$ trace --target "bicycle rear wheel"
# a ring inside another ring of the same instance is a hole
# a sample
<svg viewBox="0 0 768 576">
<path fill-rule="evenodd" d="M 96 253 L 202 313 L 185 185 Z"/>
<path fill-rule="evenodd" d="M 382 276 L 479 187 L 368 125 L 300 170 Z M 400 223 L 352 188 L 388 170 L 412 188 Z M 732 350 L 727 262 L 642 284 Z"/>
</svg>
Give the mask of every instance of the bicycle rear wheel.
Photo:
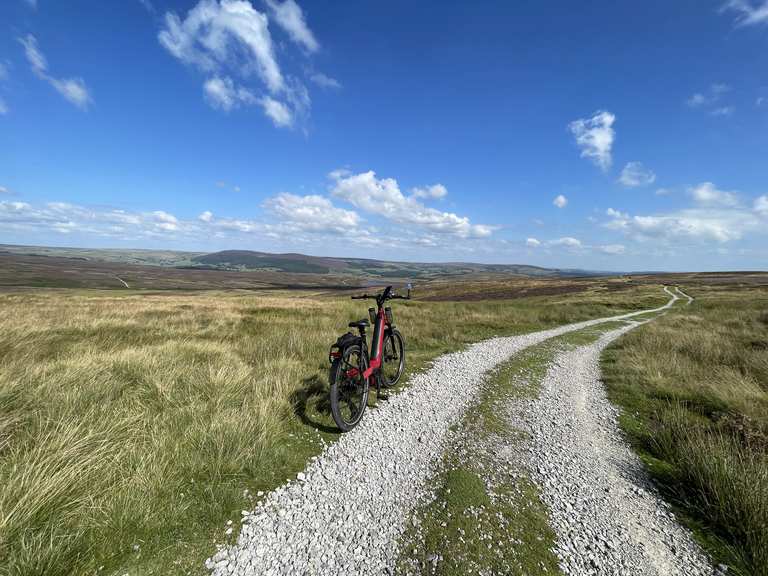
<svg viewBox="0 0 768 576">
<path fill-rule="evenodd" d="M 368 380 L 362 376 L 367 364 L 362 355 L 360 346 L 356 344 L 344 348 L 340 357 L 333 362 L 330 373 L 330 398 L 332 415 L 339 429 L 346 432 L 355 427 L 361 420 L 367 404 L 369 389 Z"/>
<path fill-rule="evenodd" d="M 394 386 L 399 380 L 404 372 L 405 362 L 405 349 L 404 340 L 398 329 L 390 329 L 385 334 L 382 355 L 382 364 L 381 373 L 383 386 L 388 388 Z"/>
</svg>

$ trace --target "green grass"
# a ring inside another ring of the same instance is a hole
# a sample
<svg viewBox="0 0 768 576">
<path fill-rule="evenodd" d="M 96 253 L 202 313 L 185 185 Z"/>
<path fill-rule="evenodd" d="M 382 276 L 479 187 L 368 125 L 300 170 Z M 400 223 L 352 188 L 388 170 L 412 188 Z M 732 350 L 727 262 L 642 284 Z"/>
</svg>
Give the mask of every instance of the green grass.
<svg viewBox="0 0 768 576">
<path fill-rule="evenodd" d="M 327 349 L 350 320 L 366 316 L 365 306 L 347 299 L 312 293 L 260 295 L 251 293 L 141 293 L 58 290 L 0 294 L 0 575 L 132 574 L 201 574 L 203 560 L 215 550 L 215 545 L 236 538 L 223 535 L 227 519 L 239 525 L 240 510 L 253 507 L 256 491 L 272 489 L 299 472 L 323 444 L 337 437 L 327 406 Z M 575 295 L 488 302 L 394 303 L 395 319 L 408 344 L 408 372 L 419 370 L 435 356 L 489 336 L 524 332 L 663 303 L 665 297 L 656 286 L 614 293 L 592 291 Z"/>
<path fill-rule="evenodd" d="M 625 336 L 605 353 L 603 367 L 611 400 L 624 408 L 620 422 L 656 480 L 703 543 L 719 561 L 730 565 L 732 573 L 763 576 L 768 574 L 768 289 L 745 289 L 733 291 L 700 287 L 682 288 L 697 299 L 689 306 L 680 306 L 660 319 Z"/>
</svg>

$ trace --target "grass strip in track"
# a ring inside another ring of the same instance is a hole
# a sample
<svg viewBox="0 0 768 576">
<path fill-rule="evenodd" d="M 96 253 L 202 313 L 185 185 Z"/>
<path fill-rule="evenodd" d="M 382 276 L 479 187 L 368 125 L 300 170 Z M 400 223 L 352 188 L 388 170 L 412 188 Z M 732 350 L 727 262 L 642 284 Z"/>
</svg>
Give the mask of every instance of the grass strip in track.
<svg viewBox="0 0 768 576">
<path fill-rule="evenodd" d="M 538 395 L 539 387 L 556 352 L 564 347 L 573 347 L 592 343 L 604 333 L 623 324 L 611 322 L 565 335 L 527 349 L 499 367 L 486 379 L 476 401 L 453 431 L 438 474 L 433 480 L 433 498 L 414 512 L 407 532 L 402 541 L 398 573 L 455 576 L 467 574 L 544 575 L 560 574 L 558 561 L 553 551 L 555 534 L 549 525 L 546 507 L 540 502 L 538 489 L 528 475 L 525 467 L 527 434 L 514 426 L 512 414 Z"/>
</svg>

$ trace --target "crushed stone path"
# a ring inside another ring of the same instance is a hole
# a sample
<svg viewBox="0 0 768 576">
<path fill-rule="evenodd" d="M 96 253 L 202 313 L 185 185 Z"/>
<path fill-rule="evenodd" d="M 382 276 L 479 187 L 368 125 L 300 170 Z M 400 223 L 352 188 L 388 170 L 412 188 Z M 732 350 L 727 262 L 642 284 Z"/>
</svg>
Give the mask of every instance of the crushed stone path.
<svg viewBox="0 0 768 576">
<path fill-rule="evenodd" d="M 717 574 L 688 531 L 677 522 L 669 508 L 654 488 L 642 464 L 622 436 L 617 422 L 618 412 L 608 400 L 600 376 L 599 355 L 612 341 L 642 323 L 630 322 L 627 326 L 605 333 L 596 343 L 558 354 L 544 379 L 539 397 L 517 412 L 522 421 L 514 424 L 530 433 L 529 468 L 541 491 L 541 499 L 549 508 L 552 525 L 557 534 L 556 551 L 564 574 L 689 576 Z"/>
<path fill-rule="evenodd" d="M 391 574 L 398 556 L 397 541 L 404 531 L 408 515 L 426 493 L 425 483 L 434 473 L 444 450 L 448 428 L 458 422 L 472 400 L 486 373 L 521 350 L 553 337 L 599 324 L 670 308 L 679 297 L 666 288 L 670 301 L 660 308 L 581 322 L 519 336 L 493 338 L 470 346 L 464 351 L 443 355 L 435 360 L 430 369 L 411 378 L 408 387 L 378 409 L 367 412 L 360 425 L 324 450 L 298 477 L 266 495 L 252 511 L 243 511 L 241 530 L 236 545 L 221 548 L 205 564 L 214 575 Z"/>
</svg>

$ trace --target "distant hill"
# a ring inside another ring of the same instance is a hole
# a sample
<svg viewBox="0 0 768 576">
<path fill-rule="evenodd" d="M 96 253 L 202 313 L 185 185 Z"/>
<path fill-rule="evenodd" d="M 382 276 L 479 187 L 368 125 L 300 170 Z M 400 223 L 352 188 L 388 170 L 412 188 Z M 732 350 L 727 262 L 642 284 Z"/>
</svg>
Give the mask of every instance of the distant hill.
<svg viewBox="0 0 768 576">
<path fill-rule="evenodd" d="M 611 274 L 591 271 L 568 269 L 553 269 L 521 264 L 484 264 L 465 262 L 431 263 L 401 262 L 354 258 L 322 257 L 293 253 L 277 254 L 245 250 L 229 250 L 210 253 L 158 250 L 96 249 L 0 245 L 0 252 L 21 255 L 30 255 L 77 259 L 96 262 L 114 262 L 125 264 L 157 266 L 166 268 L 244 272 L 261 272 L 331 276 L 359 281 L 400 280 L 424 280 L 457 277 L 497 277 L 501 276 L 548 277 L 604 276 Z"/>
<path fill-rule="evenodd" d="M 528 265 L 483 264 L 464 262 L 434 263 L 420 263 L 332 257 L 317 257 L 294 253 L 278 254 L 241 250 L 229 250 L 191 257 L 194 265 L 227 270 L 265 270 L 290 273 L 337 274 L 375 278 L 416 278 L 423 279 L 456 276 L 475 275 L 510 275 L 532 277 L 597 276 L 606 274 L 581 270 L 551 269 Z"/>
</svg>

